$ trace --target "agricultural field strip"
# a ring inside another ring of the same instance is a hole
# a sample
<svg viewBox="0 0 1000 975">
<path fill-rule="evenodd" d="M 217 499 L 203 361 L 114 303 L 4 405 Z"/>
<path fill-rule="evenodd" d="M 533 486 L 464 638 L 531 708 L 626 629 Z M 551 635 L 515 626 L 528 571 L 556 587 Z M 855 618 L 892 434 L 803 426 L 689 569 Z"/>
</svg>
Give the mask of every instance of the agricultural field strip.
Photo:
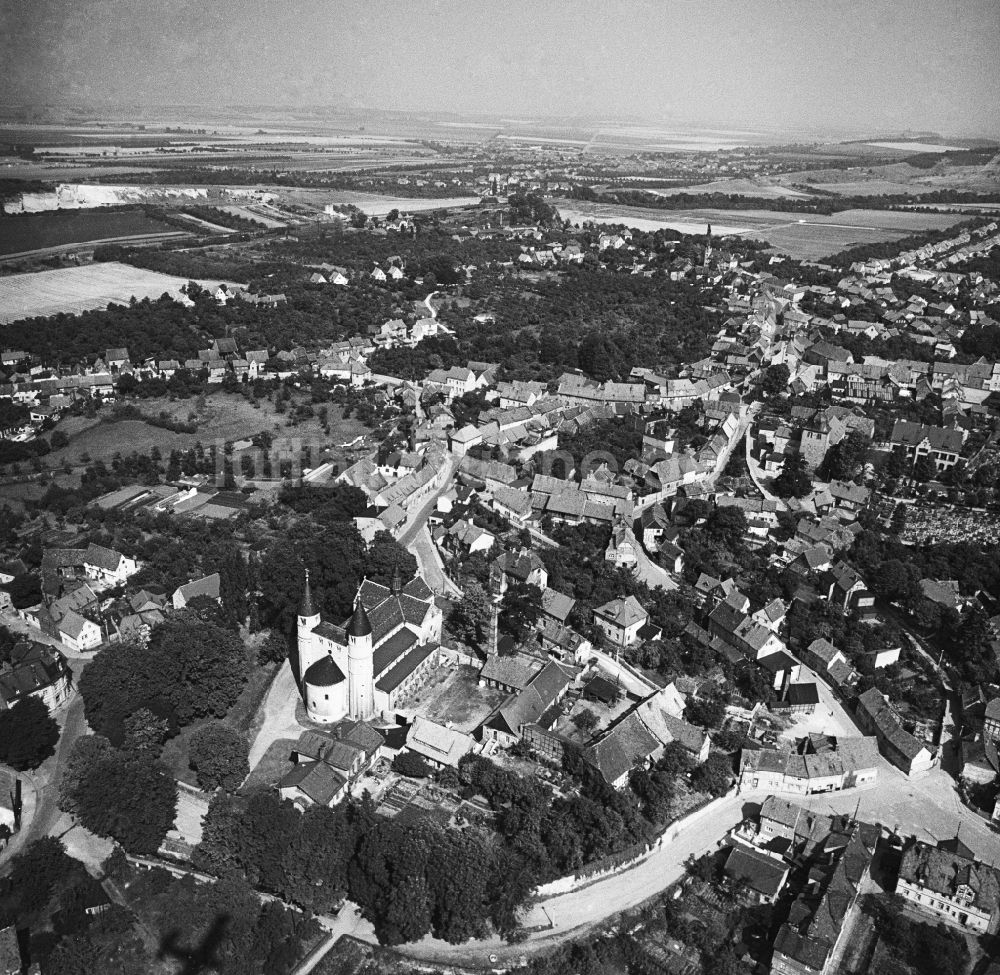
<svg viewBox="0 0 1000 975">
<path fill-rule="evenodd" d="M 187 284 L 187 279 L 131 267 L 120 263 L 107 263 L 0 277 L 0 323 L 4 324 L 24 318 L 105 307 L 109 302 L 126 303 L 132 298 L 159 298 L 164 292 L 176 299 L 181 298 L 181 288 Z M 222 282 L 200 281 L 202 287 L 212 291 Z"/>
</svg>

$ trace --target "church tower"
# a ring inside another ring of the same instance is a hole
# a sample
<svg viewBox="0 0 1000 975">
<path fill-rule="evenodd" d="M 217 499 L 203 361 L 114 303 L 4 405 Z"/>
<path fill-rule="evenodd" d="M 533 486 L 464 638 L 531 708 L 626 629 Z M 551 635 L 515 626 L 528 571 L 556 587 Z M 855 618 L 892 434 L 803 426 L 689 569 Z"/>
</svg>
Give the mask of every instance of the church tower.
<svg viewBox="0 0 1000 975">
<path fill-rule="evenodd" d="M 300 681 L 308 669 L 319 657 L 323 655 L 313 634 L 315 627 L 319 625 L 321 617 L 318 609 L 315 604 L 311 591 L 308 568 L 305 574 L 305 584 L 297 619 L 297 640 L 299 673 Z"/>
<path fill-rule="evenodd" d="M 371 718 L 374 712 L 374 684 L 372 627 L 360 598 L 356 602 L 354 611 L 347 628 L 348 646 L 348 713 L 353 719 L 365 720 Z"/>
</svg>

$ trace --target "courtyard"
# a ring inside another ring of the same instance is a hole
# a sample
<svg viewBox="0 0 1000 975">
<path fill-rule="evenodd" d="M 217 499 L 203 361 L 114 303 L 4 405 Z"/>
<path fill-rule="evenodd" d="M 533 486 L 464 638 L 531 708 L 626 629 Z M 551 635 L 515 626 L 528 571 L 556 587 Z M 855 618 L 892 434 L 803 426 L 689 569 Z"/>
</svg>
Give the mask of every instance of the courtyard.
<svg viewBox="0 0 1000 975">
<path fill-rule="evenodd" d="M 500 689 L 479 685 L 477 668 L 471 666 L 443 664 L 434 671 L 426 684 L 416 689 L 412 695 L 402 701 L 398 707 L 398 711 L 416 713 L 430 720 L 468 734 L 480 726 L 508 696 Z"/>
</svg>

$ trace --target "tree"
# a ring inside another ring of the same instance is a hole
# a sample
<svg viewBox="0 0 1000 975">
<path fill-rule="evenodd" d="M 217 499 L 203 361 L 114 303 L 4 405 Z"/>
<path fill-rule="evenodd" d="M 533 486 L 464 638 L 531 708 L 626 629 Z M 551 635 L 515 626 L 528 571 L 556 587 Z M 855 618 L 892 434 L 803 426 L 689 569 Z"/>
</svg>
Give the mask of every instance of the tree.
<svg viewBox="0 0 1000 975">
<path fill-rule="evenodd" d="M 929 454 L 924 454 L 917 458 L 914 464 L 912 474 L 913 478 L 922 484 L 935 479 L 937 475 L 937 468 L 935 463 Z"/>
<path fill-rule="evenodd" d="M 728 790 L 732 775 L 729 757 L 716 752 L 709 755 L 705 762 L 693 770 L 691 781 L 692 787 L 698 791 L 706 793 L 715 797 L 724 795 Z"/>
<path fill-rule="evenodd" d="M 201 717 L 222 717 L 234 703 L 247 678 L 249 666 L 244 646 L 236 635 L 215 623 L 200 619 L 195 611 L 187 609 L 176 613 L 155 629 L 147 647 L 130 644 L 114 644 L 99 652 L 81 676 L 79 684 L 83 696 L 88 725 L 117 744 L 124 739 L 124 719 L 143 707 L 167 719 L 172 728 L 182 727 Z"/>
<path fill-rule="evenodd" d="M 772 398 L 787 392 L 790 379 L 790 371 L 786 364 L 782 363 L 768 366 L 763 375 L 761 386 L 763 394 L 768 397 Z"/>
<path fill-rule="evenodd" d="M 897 537 L 902 535 L 905 530 L 907 518 L 907 505 L 901 502 L 896 505 L 891 519 L 890 530 Z"/>
<path fill-rule="evenodd" d="M 793 497 L 800 498 L 807 496 L 812 490 L 812 482 L 808 472 L 805 459 L 803 455 L 797 453 L 787 455 L 783 464 L 782 469 L 774 481 L 774 493 L 781 498 Z"/>
<path fill-rule="evenodd" d="M 860 431 L 852 430 L 838 443 L 828 449 L 821 468 L 821 473 L 825 480 L 851 480 L 866 461 L 870 447 L 870 440 Z"/>
<path fill-rule="evenodd" d="M 432 771 L 430 767 L 422 757 L 412 752 L 407 751 L 397 754 L 394 758 L 392 764 L 393 769 L 403 775 L 413 778 L 428 778 Z"/>
<path fill-rule="evenodd" d="M 381 531 L 376 534 L 368 548 L 365 560 L 365 574 L 367 578 L 381 585 L 388 587 L 397 573 L 400 581 L 404 584 L 410 581 L 416 574 L 417 564 L 415 557 L 395 540 L 389 532 Z"/>
<path fill-rule="evenodd" d="M 685 708 L 685 718 L 692 723 L 707 728 L 719 728 L 725 716 L 725 704 L 719 699 L 690 699 Z"/>
<path fill-rule="evenodd" d="M 50 437 L 50 445 L 53 451 L 65 448 L 69 443 L 69 438 L 65 432 L 61 430 L 54 430 Z"/>
<path fill-rule="evenodd" d="M 289 647 L 286 639 L 278 633 L 272 632 L 263 640 L 258 649 L 257 660 L 259 664 L 282 663 L 288 656 Z"/>
<path fill-rule="evenodd" d="M 234 792 L 249 774 L 248 754 L 249 750 L 245 737 L 224 724 L 213 722 L 196 731 L 191 739 L 189 751 L 189 765 L 197 772 L 199 785 L 208 790 L 223 789 L 228 792 Z"/>
<path fill-rule="evenodd" d="M 448 622 L 448 630 L 466 644 L 481 647 L 486 637 L 490 621 L 492 604 L 485 588 L 473 578 L 469 578 L 462 586 L 463 598 L 456 604 Z"/>
<path fill-rule="evenodd" d="M 0 915 L 0 923 L 8 924 L 16 919 L 19 925 L 35 925 L 54 895 L 69 884 L 74 875 L 83 868 L 81 863 L 68 855 L 62 842 L 58 838 L 46 836 L 33 842 L 21 853 L 12 859 L 10 872 L 7 881 L 10 890 L 16 893 L 16 910 L 13 917 Z M 0 909 L 8 906 L 0 902 Z"/>
<path fill-rule="evenodd" d="M 54 754 L 60 733 L 56 721 L 52 718 L 46 705 L 37 697 L 27 696 L 18 701 L 11 709 L 0 713 L 0 761 L 20 771 L 37 768 L 44 760 Z"/>
<path fill-rule="evenodd" d="M 589 709 L 581 709 L 571 719 L 573 724 L 582 732 L 589 733 L 596 727 L 599 722 L 599 718 L 594 712 Z"/>
<path fill-rule="evenodd" d="M 177 785 L 165 767 L 146 752 L 124 752 L 114 748 L 106 739 L 90 740 L 98 736 L 84 736 L 78 740 L 71 755 L 68 769 L 60 784 L 60 808 L 73 813 L 85 827 L 98 835 L 115 839 L 129 853 L 152 853 L 158 850 L 176 815 Z"/>
<path fill-rule="evenodd" d="M 11 599 L 14 608 L 19 609 L 31 607 L 40 603 L 42 598 L 40 580 L 36 575 L 25 573 L 15 577 L 6 587 Z"/>
<path fill-rule="evenodd" d="M 124 719 L 123 726 L 124 732 L 122 748 L 127 751 L 156 753 L 169 735 L 169 724 L 166 719 L 156 715 L 147 708 L 141 708 Z"/>
<path fill-rule="evenodd" d="M 509 585 L 503 595 L 499 617 L 499 627 L 518 642 L 525 641 L 542 613 L 542 590 L 537 586 L 518 581 Z"/>
<path fill-rule="evenodd" d="M 249 609 L 247 595 L 249 584 L 249 574 L 246 561 L 235 544 L 230 544 L 225 549 L 218 563 L 219 581 L 219 593 L 224 611 L 231 622 L 238 625 L 245 622 Z"/>
</svg>

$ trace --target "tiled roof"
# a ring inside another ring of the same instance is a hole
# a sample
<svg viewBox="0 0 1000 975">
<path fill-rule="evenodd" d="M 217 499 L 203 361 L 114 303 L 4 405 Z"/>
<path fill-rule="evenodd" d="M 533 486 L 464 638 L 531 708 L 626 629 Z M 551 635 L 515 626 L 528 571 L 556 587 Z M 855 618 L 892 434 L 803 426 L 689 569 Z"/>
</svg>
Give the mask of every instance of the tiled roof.
<svg viewBox="0 0 1000 975">
<path fill-rule="evenodd" d="M 590 762 L 595 765 L 609 784 L 613 784 L 630 771 L 637 763 L 645 761 L 659 750 L 660 744 L 649 731 L 635 712 L 631 712 L 610 729 L 602 738 L 587 749 L 587 756 Z"/>
<path fill-rule="evenodd" d="M 417 637 L 415 633 L 406 627 L 402 627 L 385 640 L 377 645 L 373 654 L 373 672 L 376 678 L 380 678 L 388 670 L 406 653 L 417 644 Z"/>
<path fill-rule="evenodd" d="M 328 805 L 346 784 L 346 779 L 325 762 L 313 762 L 311 763 L 302 763 L 288 773 L 279 783 L 279 788 L 296 788 L 318 805 Z"/>
<path fill-rule="evenodd" d="M 387 693 L 393 691 L 421 665 L 439 646 L 435 643 L 428 643 L 414 647 L 405 653 L 402 657 L 397 659 L 394 665 L 377 681 L 376 686 L 379 690 Z"/>
<path fill-rule="evenodd" d="M 213 599 L 218 599 L 220 592 L 220 578 L 219 573 L 212 573 L 211 575 L 189 582 L 179 587 L 177 591 L 184 597 L 186 603 L 199 596 L 206 596 Z"/>
<path fill-rule="evenodd" d="M 969 857 L 914 840 L 904 854 L 899 870 L 900 878 L 951 898 L 956 894 L 958 886 L 968 886 L 973 894 L 975 907 L 991 915 L 1000 905 L 1000 871 Z"/>
<path fill-rule="evenodd" d="M 618 626 L 626 628 L 647 619 L 648 615 L 636 598 L 630 595 L 624 598 L 619 597 L 611 600 L 596 609 L 595 613 L 613 622 Z"/>
<path fill-rule="evenodd" d="M 788 868 L 780 861 L 741 843 L 731 847 L 724 869 L 726 876 L 746 884 L 753 890 L 766 897 L 773 898 L 779 893 L 788 874 Z"/>
<path fill-rule="evenodd" d="M 84 562 L 98 567 L 106 571 L 117 571 L 122 557 L 121 553 L 106 547 L 91 543 L 87 549 L 84 558 Z"/>
</svg>

